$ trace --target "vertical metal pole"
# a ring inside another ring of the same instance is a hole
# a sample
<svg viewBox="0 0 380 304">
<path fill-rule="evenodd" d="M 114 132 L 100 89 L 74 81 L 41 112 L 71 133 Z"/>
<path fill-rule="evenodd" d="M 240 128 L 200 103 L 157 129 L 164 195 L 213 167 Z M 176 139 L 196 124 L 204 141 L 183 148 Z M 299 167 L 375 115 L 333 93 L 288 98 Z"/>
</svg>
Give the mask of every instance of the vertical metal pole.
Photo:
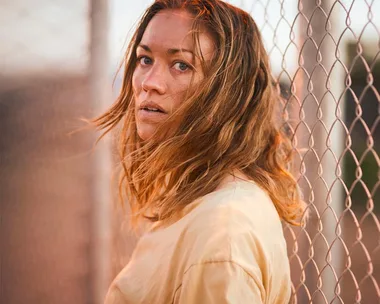
<svg viewBox="0 0 380 304">
<path fill-rule="evenodd" d="M 303 65 L 308 76 L 305 76 L 302 96 L 304 119 L 310 129 L 310 133 L 304 134 L 304 141 L 300 144 L 308 149 L 305 156 L 306 176 L 311 185 L 305 192 L 305 200 L 315 206 L 316 212 L 311 208 L 311 219 L 308 224 L 308 231 L 312 239 L 312 250 L 309 251 L 318 269 L 314 268 L 314 263 L 310 263 L 306 270 L 307 280 L 307 286 L 312 296 L 312 303 L 330 303 L 339 291 L 338 279 L 341 273 L 343 252 L 337 236 L 341 232 L 337 228 L 337 222 L 343 211 L 342 185 L 337 180 L 337 175 L 341 174 L 341 165 L 337 160 L 342 154 L 345 136 L 339 122 L 335 124 L 338 107 L 343 117 L 343 101 L 337 107 L 337 102 L 341 96 L 344 86 L 344 71 L 339 65 L 333 66 L 336 59 L 336 46 L 331 38 L 326 34 L 330 33 L 336 40 L 339 35 L 339 16 L 336 9 L 332 13 L 326 23 L 327 17 L 334 2 L 333 0 L 299 0 L 300 12 L 307 18 L 302 18 L 300 34 L 301 38 Z M 306 299 L 302 299 L 301 303 L 307 303 Z M 340 51 L 345 47 L 340 45 Z"/>
<path fill-rule="evenodd" d="M 91 268 L 90 273 L 91 277 L 90 298 L 90 303 L 98 304 L 103 303 L 110 282 L 111 248 L 110 244 L 111 236 L 110 219 L 111 215 L 110 208 L 112 199 L 111 194 L 111 160 L 110 145 L 107 140 L 99 143 L 94 152 L 93 159 L 93 182 L 92 186 L 93 196 L 91 215 Z M 109 77 L 110 60 L 108 39 L 109 25 L 109 1 L 105 0 L 92 0 L 90 3 L 90 54 L 89 73 L 90 95 L 95 115 L 99 115 L 106 108 L 110 101 L 111 97 L 111 87 Z"/>
</svg>

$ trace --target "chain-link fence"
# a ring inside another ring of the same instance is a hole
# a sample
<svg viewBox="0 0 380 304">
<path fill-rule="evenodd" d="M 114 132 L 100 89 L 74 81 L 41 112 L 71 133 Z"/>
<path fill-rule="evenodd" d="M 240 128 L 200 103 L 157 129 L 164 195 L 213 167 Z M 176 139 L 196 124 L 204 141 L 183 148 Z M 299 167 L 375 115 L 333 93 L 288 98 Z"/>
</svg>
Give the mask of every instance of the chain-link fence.
<svg viewBox="0 0 380 304">
<path fill-rule="evenodd" d="M 380 228 L 378 219 L 379 205 L 379 195 L 377 190 L 379 186 L 379 132 L 377 128 L 379 120 L 379 89 L 380 65 L 378 59 L 380 51 L 379 44 L 380 12 L 379 1 L 327 1 L 254 1 L 252 12 L 254 16 L 259 12 L 263 18 L 260 25 L 269 46 L 268 51 L 278 66 L 277 79 L 287 96 L 284 109 L 288 114 L 288 124 L 293 132 L 294 149 L 304 149 L 296 154 L 298 159 L 295 169 L 311 216 L 306 226 L 299 229 L 286 228 L 293 279 L 293 301 L 300 303 L 374 303 L 380 300 L 379 280 L 380 274 L 379 236 Z M 285 33 L 287 38 L 281 43 L 280 38 Z M 278 10 L 270 8 L 277 5 Z M 293 15 L 288 13 L 293 9 Z"/>
<path fill-rule="evenodd" d="M 92 136 L 77 132 L 69 138 L 68 133 L 78 127 L 78 117 L 91 115 L 112 102 L 107 87 L 101 83 L 111 83 L 117 63 L 121 57 L 125 37 L 142 12 L 152 1 L 99 0 L 85 1 L 40 0 L 31 2 L 5 0 L 0 3 L 0 125 L 2 135 L 0 141 L 0 175 L 2 210 L 1 239 L 6 250 L 2 255 L 1 299 L 8 303 L 73 303 L 100 302 L 109 283 L 110 276 L 107 267 L 115 274 L 125 264 L 135 241 L 120 228 L 120 220 L 112 222 L 115 247 L 108 242 L 108 208 L 110 195 L 103 176 L 109 175 L 108 151 L 91 155 Z M 284 226 L 287 241 L 293 284 L 292 303 L 378 303 L 380 299 L 380 226 L 379 161 L 380 78 L 380 1 L 374 0 L 233 0 L 229 2 L 250 12 L 258 24 L 271 60 L 273 73 L 285 98 L 282 107 L 287 126 L 292 131 L 296 162 L 293 169 L 308 205 L 310 218 L 305 226 L 298 228 Z M 113 268 L 108 266 L 110 248 L 116 258 Z M 24 293 L 19 292 L 20 285 L 25 289 Z M 94 247 L 106 249 L 95 252 Z"/>
</svg>

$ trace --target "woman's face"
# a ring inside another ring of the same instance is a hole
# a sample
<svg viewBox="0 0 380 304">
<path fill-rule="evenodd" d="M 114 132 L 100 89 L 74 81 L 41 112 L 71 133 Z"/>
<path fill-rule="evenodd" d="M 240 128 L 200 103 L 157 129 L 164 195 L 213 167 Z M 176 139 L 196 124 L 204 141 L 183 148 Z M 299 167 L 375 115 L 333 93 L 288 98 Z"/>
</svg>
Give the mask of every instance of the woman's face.
<svg viewBox="0 0 380 304">
<path fill-rule="evenodd" d="M 137 62 L 132 81 L 135 103 L 135 115 L 138 135 L 143 140 L 149 140 L 162 122 L 181 105 L 190 86 L 192 78 L 194 87 L 204 76 L 201 70 L 201 62 L 195 55 L 191 32 L 193 18 L 186 10 L 163 10 L 156 14 L 148 25 L 137 49 Z M 203 31 L 199 37 L 201 51 L 206 61 L 211 59 L 214 49 L 213 41 L 207 32 Z"/>
</svg>

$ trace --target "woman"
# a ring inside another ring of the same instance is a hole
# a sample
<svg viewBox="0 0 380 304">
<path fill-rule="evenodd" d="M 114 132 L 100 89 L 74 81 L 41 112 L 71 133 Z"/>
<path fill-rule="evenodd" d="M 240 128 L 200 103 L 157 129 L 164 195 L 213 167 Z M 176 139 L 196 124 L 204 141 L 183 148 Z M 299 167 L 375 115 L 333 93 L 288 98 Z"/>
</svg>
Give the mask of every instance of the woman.
<svg viewBox="0 0 380 304">
<path fill-rule="evenodd" d="M 126 53 L 124 80 L 120 96 L 110 110 L 94 120 L 98 127 L 108 132 L 123 122 L 120 135 L 121 159 L 124 168 L 120 186 L 125 190 L 131 210 L 131 221 L 134 228 L 145 219 L 153 224 L 141 238 L 130 261 L 113 282 L 106 297 L 106 304 L 142 303 L 285 303 L 289 301 L 291 285 L 286 247 L 280 220 L 297 225 L 304 211 L 294 179 L 286 169 L 289 162 L 291 149 L 285 136 L 276 126 L 272 118 L 274 105 L 278 99 L 272 86 L 268 60 L 259 32 L 252 18 L 244 11 L 218 0 L 157 0 L 147 10 L 138 26 Z"/>
</svg>

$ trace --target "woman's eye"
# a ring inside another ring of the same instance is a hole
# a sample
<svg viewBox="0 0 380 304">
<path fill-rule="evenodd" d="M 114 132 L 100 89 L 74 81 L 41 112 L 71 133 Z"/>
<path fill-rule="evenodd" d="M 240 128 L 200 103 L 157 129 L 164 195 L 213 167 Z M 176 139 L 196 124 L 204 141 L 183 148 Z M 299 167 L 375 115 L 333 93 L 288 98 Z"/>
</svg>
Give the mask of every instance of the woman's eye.
<svg viewBox="0 0 380 304">
<path fill-rule="evenodd" d="M 186 71 L 190 68 L 189 65 L 188 65 L 185 63 L 182 62 L 178 62 L 174 64 L 175 69 L 176 69 L 182 72 Z"/>
<path fill-rule="evenodd" d="M 140 64 L 143 65 L 149 65 L 153 62 L 152 61 L 149 57 L 143 56 L 142 56 L 138 59 Z"/>
</svg>

